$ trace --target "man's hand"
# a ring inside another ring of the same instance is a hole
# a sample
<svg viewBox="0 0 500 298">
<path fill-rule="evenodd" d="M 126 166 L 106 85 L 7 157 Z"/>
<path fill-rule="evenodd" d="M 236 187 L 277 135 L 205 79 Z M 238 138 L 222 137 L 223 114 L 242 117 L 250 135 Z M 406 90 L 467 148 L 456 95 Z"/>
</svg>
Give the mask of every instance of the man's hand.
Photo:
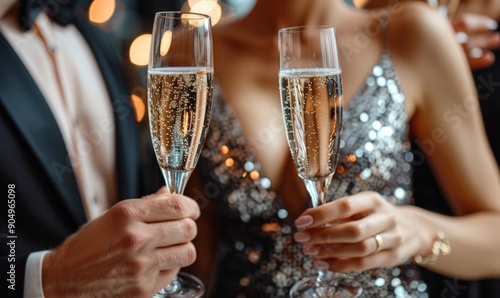
<svg viewBox="0 0 500 298">
<path fill-rule="evenodd" d="M 196 257 L 196 252 L 191 240 L 196 236 L 197 230 L 195 221 L 200 215 L 199 207 L 194 200 L 181 195 L 168 194 L 164 187 L 156 193 L 142 199 L 128 200 L 120 202 L 111 208 L 102 216 L 86 224 L 64 242 L 61 246 L 47 254 L 44 259 L 42 276 L 44 293 L 47 298 L 54 297 L 150 297 L 172 280 L 180 268 L 192 264 Z"/>
</svg>

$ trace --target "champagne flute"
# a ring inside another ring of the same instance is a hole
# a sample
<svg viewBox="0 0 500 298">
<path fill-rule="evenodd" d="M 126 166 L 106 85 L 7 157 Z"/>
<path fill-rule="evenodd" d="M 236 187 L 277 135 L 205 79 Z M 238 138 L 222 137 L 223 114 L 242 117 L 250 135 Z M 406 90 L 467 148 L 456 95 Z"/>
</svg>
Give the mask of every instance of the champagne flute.
<svg viewBox="0 0 500 298">
<path fill-rule="evenodd" d="M 342 122 L 342 90 L 341 71 L 338 58 L 335 30 L 333 26 L 304 26 L 300 27 L 283 28 L 279 32 L 279 53 L 280 60 L 279 79 L 281 102 L 288 143 L 299 175 L 303 180 L 310 195 L 313 207 L 325 203 L 327 191 L 336 169 L 339 152 L 339 144 Z M 290 297 L 313 297 L 317 298 L 336 297 L 350 298 L 359 296 L 362 290 L 358 282 L 344 274 L 330 272 L 326 270 L 319 270 L 318 275 L 305 277 L 297 282 L 290 290 Z"/>
<path fill-rule="evenodd" d="M 181 12 L 157 12 L 154 21 L 148 71 L 148 96 L 149 124 L 153 147 L 169 193 L 182 194 L 190 175 L 195 167 L 205 139 L 210 118 L 212 102 L 213 86 L 213 64 L 211 30 L 211 22 L 209 17 L 201 14 Z M 204 292 L 204 286 L 199 279 L 191 275 L 180 272 L 173 282 L 158 292 L 154 297 L 186 297 L 193 298 L 200 297 Z"/>
</svg>

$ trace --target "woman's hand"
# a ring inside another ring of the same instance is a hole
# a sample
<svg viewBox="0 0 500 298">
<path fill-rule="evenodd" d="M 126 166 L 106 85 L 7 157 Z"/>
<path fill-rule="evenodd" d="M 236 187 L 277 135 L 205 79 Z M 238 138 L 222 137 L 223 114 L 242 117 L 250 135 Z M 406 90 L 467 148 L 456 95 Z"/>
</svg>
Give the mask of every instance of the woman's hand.
<svg viewBox="0 0 500 298">
<path fill-rule="evenodd" d="M 304 244 L 304 253 L 313 256 L 316 260 L 314 266 L 319 269 L 329 269 L 333 271 L 344 272 L 365 270 L 373 268 L 394 266 L 402 263 L 417 254 L 426 252 L 431 240 L 426 238 L 423 231 L 419 231 L 419 226 L 407 216 L 413 214 L 404 212 L 405 207 L 398 207 L 386 201 L 380 194 L 373 192 L 363 192 L 358 194 L 341 198 L 321 206 L 306 210 L 295 222 L 296 226 L 303 229 L 294 235 L 295 240 Z"/>
<path fill-rule="evenodd" d="M 468 60 L 470 66 L 472 70 L 487 67 L 493 64 L 495 57 L 492 51 L 500 47 L 500 34 L 496 30 L 498 25 L 496 21 L 484 15 L 472 13 L 458 13 L 452 21 L 453 27 L 457 33 L 457 41 L 462 45 Z"/>
</svg>

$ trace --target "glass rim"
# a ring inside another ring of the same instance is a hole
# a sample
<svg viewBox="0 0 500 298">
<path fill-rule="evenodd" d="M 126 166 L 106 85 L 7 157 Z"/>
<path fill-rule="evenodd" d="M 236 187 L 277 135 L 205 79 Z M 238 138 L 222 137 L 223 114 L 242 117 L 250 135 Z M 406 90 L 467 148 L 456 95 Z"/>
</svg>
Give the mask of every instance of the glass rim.
<svg viewBox="0 0 500 298">
<path fill-rule="evenodd" d="M 332 25 L 304 25 L 302 26 L 297 26 L 282 28 L 277 32 L 281 33 L 298 32 L 303 32 L 311 30 L 320 30 L 333 29 L 335 32 L 335 27 Z"/>
<path fill-rule="evenodd" d="M 200 13 L 193 12 L 173 11 L 160 11 L 155 13 L 155 17 L 167 18 L 174 19 L 182 19 L 180 15 L 192 15 L 197 17 L 191 18 L 189 19 L 193 20 L 197 20 L 210 19 L 212 18 L 208 15 Z"/>
</svg>

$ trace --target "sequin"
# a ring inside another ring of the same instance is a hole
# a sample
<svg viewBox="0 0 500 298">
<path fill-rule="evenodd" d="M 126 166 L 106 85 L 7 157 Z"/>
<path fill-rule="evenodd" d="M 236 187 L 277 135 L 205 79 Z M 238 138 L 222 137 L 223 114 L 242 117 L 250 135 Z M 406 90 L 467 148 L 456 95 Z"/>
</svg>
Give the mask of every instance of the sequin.
<svg viewBox="0 0 500 298">
<path fill-rule="evenodd" d="M 375 65 L 372 72 L 374 76 L 378 77 L 382 76 L 384 71 L 382 67 L 382 66 L 377 65 L 376 67 Z"/>
<path fill-rule="evenodd" d="M 265 177 L 260 180 L 260 182 L 261 186 L 265 189 L 266 189 L 270 188 L 271 184 L 271 180 Z"/>
<path fill-rule="evenodd" d="M 374 286 L 381 287 L 385 285 L 385 279 L 383 278 L 377 278 L 374 283 L 376 285 Z"/>
<path fill-rule="evenodd" d="M 376 81 L 377 81 L 377 86 L 378 84 L 381 88 L 382 87 L 386 86 L 386 79 L 383 77 L 378 77 Z"/>
<path fill-rule="evenodd" d="M 367 113 L 361 113 L 359 118 L 361 121 L 362 122 L 367 122 L 369 119 L 369 117 Z"/>
<path fill-rule="evenodd" d="M 288 213 L 286 209 L 280 209 L 278 212 L 278 217 L 282 219 L 285 219 L 288 215 Z"/>
<path fill-rule="evenodd" d="M 311 258 L 302 252 L 303 246 L 293 241 L 294 225 L 282 200 L 271 188 L 271 182 L 263 171 L 252 150 L 234 113 L 225 102 L 219 87 L 214 89 L 215 99 L 212 120 L 203 152 L 199 164 L 205 185 L 213 185 L 218 192 L 213 201 L 218 207 L 221 226 L 218 230 L 222 236 L 219 274 L 214 297 L 287 297 L 291 285 L 302 276 L 316 273 Z M 392 204 L 410 204 L 412 196 L 411 181 L 413 156 L 410 152 L 404 101 L 389 55 L 385 52 L 366 80 L 366 84 L 344 109 L 343 132 L 340 145 L 341 155 L 337 169 L 327 196 L 328 201 L 344 196 L 367 190 L 377 191 Z M 352 273 L 353 277 L 361 283 L 364 289 L 363 298 L 382 297 L 387 298 L 412 297 L 425 298 L 427 286 L 420 280 L 418 268 L 410 263 L 393 268 L 382 268 L 361 272 Z M 230 168 L 225 163 L 230 157 L 234 162 Z"/>
<path fill-rule="evenodd" d="M 254 166 L 253 162 L 249 161 L 247 161 L 244 165 L 245 170 L 248 172 L 252 171 L 253 169 L 254 171 Z"/>
</svg>

